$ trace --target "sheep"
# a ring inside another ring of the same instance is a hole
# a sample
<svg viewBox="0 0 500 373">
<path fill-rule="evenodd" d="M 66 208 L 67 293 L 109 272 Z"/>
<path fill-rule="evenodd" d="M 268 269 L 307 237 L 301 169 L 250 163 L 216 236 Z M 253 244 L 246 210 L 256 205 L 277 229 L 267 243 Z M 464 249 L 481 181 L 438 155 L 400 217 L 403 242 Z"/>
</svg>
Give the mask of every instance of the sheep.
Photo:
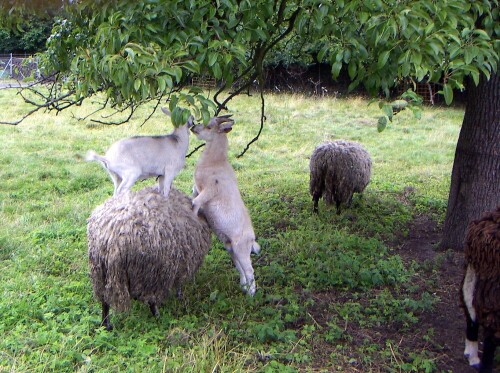
<svg viewBox="0 0 500 373">
<path fill-rule="evenodd" d="M 310 182 L 309 189 L 313 199 L 313 211 L 318 214 L 318 201 L 322 196 L 327 204 L 332 204 L 334 201 L 339 215 L 341 203 L 345 203 L 350 206 L 354 192 L 362 193 L 370 181 L 372 163 L 369 154 L 360 144 L 343 140 L 334 140 L 336 141 L 326 142 L 319 145 L 314 149 L 310 161 Z"/>
<path fill-rule="evenodd" d="M 193 214 L 190 198 L 185 194 L 172 187 L 169 198 L 164 197 L 155 187 L 148 187 L 137 192 L 126 193 L 111 197 L 93 211 L 88 221 L 87 231 L 90 272 L 95 297 L 102 303 L 102 325 L 108 330 L 112 329 L 109 316 L 110 306 L 117 311 L 127 311 L 133 298 L 148 304 L 153 315 L 159 317 L 158 309 L 172 289 L 179 289 L 186 280 L 191 279 L 201 264 L 210 247 L 210 229 L 205 219 Z"/>
<path fill-rule="evenodd" d="M 185 124 L 174 129 L 172 133 L 164 136 L 136 136 L 120 140 L 111 145 L 104 157 L 91 150 L 86 154 L 86 161 L 99 161 L 108 172 L 114 184 L 114 196 L 131 189 L 137 180 L 158 177 L 160 193 L 167 197 L 170 191 L 171 184 L 174 178 L 184 166 L 189 143 L 189 128 L 194 124 L 192 115 Z M 167 115 L 172 115 L 165 107 L 161 110 Z"/>
<path fill-rule="evenodd" d="M 191 131 L 200 139 L 206 141 L 206 146 L 195 167 L 193 194 L 193 211 L 196 215 L 201 208 L 209 225 L 231 256 L 234 264 L 240 275 L 240 285 L 243 291 L 252 297 L 256 291 L 256 284 L 250 254 L 260 252 L 260 247 L 257 242 L 250 217 L 240 194 L 235 173 L 227 158 L 228 146 L 227 133 L 231 131 L 234 121 L 227 116 L 212 118 L 206 126 L 198 125 L 192 126 Z"/>
<path fill-rule="evenodd" d="M 466 320 L 466 335 L 464 355 L 468 360 L 470 365 L 479 368 L 480 373 L 492 372 L 496 346 L 500 344 L 500 204 L 495 210 L 484 213 L 480 219 L 473 221 L 468 225 L 464 244 L 465 264 L 464 276 L 462 282 L 460 297 Z M 478 338 L 479 326 L 483 328 L 483 350 L 482 359 L 478 358 Z"/>
</svg>

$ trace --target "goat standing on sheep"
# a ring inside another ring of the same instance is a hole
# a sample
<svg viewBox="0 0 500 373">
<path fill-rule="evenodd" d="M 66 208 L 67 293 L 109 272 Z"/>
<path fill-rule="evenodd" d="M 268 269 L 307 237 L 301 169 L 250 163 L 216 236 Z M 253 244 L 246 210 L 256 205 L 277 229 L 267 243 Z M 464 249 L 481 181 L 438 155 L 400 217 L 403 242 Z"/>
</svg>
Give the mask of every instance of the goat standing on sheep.
<svg viewBox="0 0 500 373">
<path fill-rule="evenodd" d="M 158 308 L 172 290 L 180 291 L 180 286 L 187 280 L 192 278 L 201 264 L 210 247 L 210 229 L 205 219 L 196 216 L 193 212 L 190 198 L 173 187 L 168 199 L 162 195 L 153 187 L 148 187 L 137 192 L 125 193 L 110 198 L 94 210 L 88 220 L 87 234 L 90 271 L 94 293 L 102 306 L 102 324 L 108 330 L 112 329 L 109 317 L 110 307 L 118 311 L 126 311 L 130 306 L 132 298 L 148 304 L 153 315 L 159 317 Z"/>
<path fill-rule="evenodd" d="M 170 191 L 171 184 L 174 178 L 184 166 L 189 143 L 189 128 L 194 124 L 192 116 L 184 125 L 175 128 L 171 134 L 162 136 L 138 136 L 120 140 L 114 143 L 102 157 L 92 150 L 87 153 L 86 160 L 91 161 L 99 161 L 108 172 L 114 184 L 114 196 L 131 189 L 137 180 L 154 177 L 158 177 L 160 193 L 167 197 Z M 166 108 L 161 109 L 167 115 L 172 115 Z"/>
<path fill-rule="evenodd" d="M 496 346 L 500 344 L 500 205 L 496 210 L 484 213 L 480 219 L 471 222 L 468 226 L 464 243 L 465 263 L 465 273 L 462 283 L 461 300 L 466 319 L 466 337 L 464 354 L 468 359 L 471 366 L 479 367 L 479 373 L 492 373 Z M 483 352 L 481 360 L 478 355 L 478 338 L 479 326 L 483 327 Z"/>
<path fill-rule="evenodd" d="M 240 275 L 240 284 L 244 292 L 252 296 L 255 294 L 256 288 L 254 273 L 250 256 L 251 252 L 258 253 L 260 248 L 256 240 L 250 217 L 239 192 L 235 173 L 227 158 L 228 146 L 227 133 L 232 130 L 233 121 L 226 116 L 211 119 L 207 126 L 197 125 L 190 130 L 200 139 L 206 141 L 206 146 L 196 165 L 194 178 L 195 184 L 193 191 L 194 200 L 192 201 L 194 214 L 197 214 L 201 208 L 211 228 L 222 242 L 232 258 L 234 264 Z"/>
<path fill-rule="evenodd" d="M 335 202 L 338 214 L 340 211 L 341 202 L 350 206 L 354 192 L 362 193 L 370 181 L 371 171 L 371 161 L 369 153 L 358 143 L 341 140 L 337 140 L 321 144 L 314 149 L 310 161 L 310 194 L 312 195 L 314 204 L 313 209 L 317 214 L 319 200 L 322 196 L 327 204 L 331 204 Z"/>
</svg>

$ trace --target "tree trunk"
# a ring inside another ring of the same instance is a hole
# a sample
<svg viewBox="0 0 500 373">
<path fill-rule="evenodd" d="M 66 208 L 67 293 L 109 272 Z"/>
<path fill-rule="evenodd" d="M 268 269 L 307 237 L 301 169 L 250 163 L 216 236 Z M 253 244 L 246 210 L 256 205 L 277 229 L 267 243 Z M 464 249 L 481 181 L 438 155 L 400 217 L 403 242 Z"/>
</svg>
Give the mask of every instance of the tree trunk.
<svg viewBox="0 0 500 373">
<path fill-rule="evenodd" d="M 479 218 L 482 212 L 496 208 L 500 203 L 500 72 L 492 75 L 489 81 L 483 78 L 477 87 L 471 82 L 467 87 L 467 100 L 464 118 L 457 145 L 451 179 L 451 184 L 447 210 L 440 249 L 450 248 L 456 250 L 462 250 L 466 227 L 470 221 Z"/>
</svg>

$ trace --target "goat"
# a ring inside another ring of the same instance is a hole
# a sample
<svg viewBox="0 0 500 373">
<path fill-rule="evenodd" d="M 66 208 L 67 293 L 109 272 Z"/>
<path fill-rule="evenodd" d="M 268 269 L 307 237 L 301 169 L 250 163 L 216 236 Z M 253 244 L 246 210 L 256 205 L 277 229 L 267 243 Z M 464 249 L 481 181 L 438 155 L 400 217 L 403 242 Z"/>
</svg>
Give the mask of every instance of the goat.
<svg viewBox="0 0 500 373">
<path fill-rule="evenodd" d="M 256 241 L 251 219 L 242 199 L 238 187 L 235 173 L 227 158 L 228 146 L 227 133 L 231 131 L 234 121 L 227 116 L 222 116 L 211 119 L 207 126 L 199 125 L 192 126 L 191 131 L 200 139 L 206 141 L 206 146 L 195 167 L 193 194 L 193 211 L 196 215 L 201 208 L 211 228 L 223 243 L 240 275 L 240 284 L 244 292 L 252 296 L 255 294 L 256 288 L 253 269 L 250 257 L 251 252 L 258 253 L 261 248 Z"/>
<path fill-rule="evenodd" d="M 136 136 L 120 140 L 111 145 L 104 157 L 91 150 L 87 153 L 86 161 L 99 161 L 108 172 L 114 184 L 114 196 L 118 195 L 130 189 L 137 180 L 158 177 L 160 193 L 167 198 L 173 179 L 178 174 L 185 164 L 185 159 L 189 144 L 189 128 L 194 125 L 192 115 L 185 124 L 174 129 L 171 134 L 160 136 Z M 165 108 L 161 110 L 170 117 L 171 113 Z"/>
</svg>

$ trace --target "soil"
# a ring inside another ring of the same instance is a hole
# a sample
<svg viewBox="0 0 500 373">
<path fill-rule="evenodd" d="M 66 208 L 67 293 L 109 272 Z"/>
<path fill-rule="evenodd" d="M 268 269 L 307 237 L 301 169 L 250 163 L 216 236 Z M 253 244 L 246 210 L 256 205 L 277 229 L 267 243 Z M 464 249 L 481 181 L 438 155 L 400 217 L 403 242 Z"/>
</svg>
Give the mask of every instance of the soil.
<svg viewBox="0 0 500 373">
<path fill-rule="evenodd" d="M 417 216 L 411 224 L 407 236 L 398 238 L 393 242 L 387 244 L 408 263 L 415 261 L 423 264 L 434 265 L 439 262 L 439 269 L 436 273 L 435 280 L 432 285 L 422 284 L 425 290 L 436 294 L 439 299 L 431 311 L 427 311 L 418 315 L 419 321 L 408 331 L 401 333 L 396 326 L 381 327 L 376 330 L 349 326 L 349 333 L 353 339 L 350 343 L 354 344 L 368 338 L 385 349 L 385 340 L 399 341 L 400 350 L 411 351 L 417 351 L 427 350 L 435 359 L 438 372 L 468 373 L 476 371 L 468 365 L 463 355 L 465 332 L 465 322 L 462 309 L 459 304 L 459 289 L 463 274 L 463 256 L 461 252 L 443 252 L 436 249 L 441 233 L 436 223 L 426 216 Z M 333 362 L 330 355 L 333 351 L 332 347 L 325 343 L 323 338 L 317 338 L 311 347 L 315 361 L 310 362 L 309 369 L 320 371 L 332 371 L 355 372 L 384 372 L 389 370 L 374 363 L 372 367 L 361 366 L 357 362 L 359 357 L 353 355 L 349 362 Z M 321 292 L 313 295 L 314 305 L 308 310 L 311 317 L 321 326 L 326 325 L 329 311 L 328 305 L 334 302 L 342 302 L 344 295 L 333 292 Z M 421 336 L 430 329 L 434 330 L 432 337 L 424 341 Z M 500 372 L 498 364 L 495 372 Z"/>
</svg>

